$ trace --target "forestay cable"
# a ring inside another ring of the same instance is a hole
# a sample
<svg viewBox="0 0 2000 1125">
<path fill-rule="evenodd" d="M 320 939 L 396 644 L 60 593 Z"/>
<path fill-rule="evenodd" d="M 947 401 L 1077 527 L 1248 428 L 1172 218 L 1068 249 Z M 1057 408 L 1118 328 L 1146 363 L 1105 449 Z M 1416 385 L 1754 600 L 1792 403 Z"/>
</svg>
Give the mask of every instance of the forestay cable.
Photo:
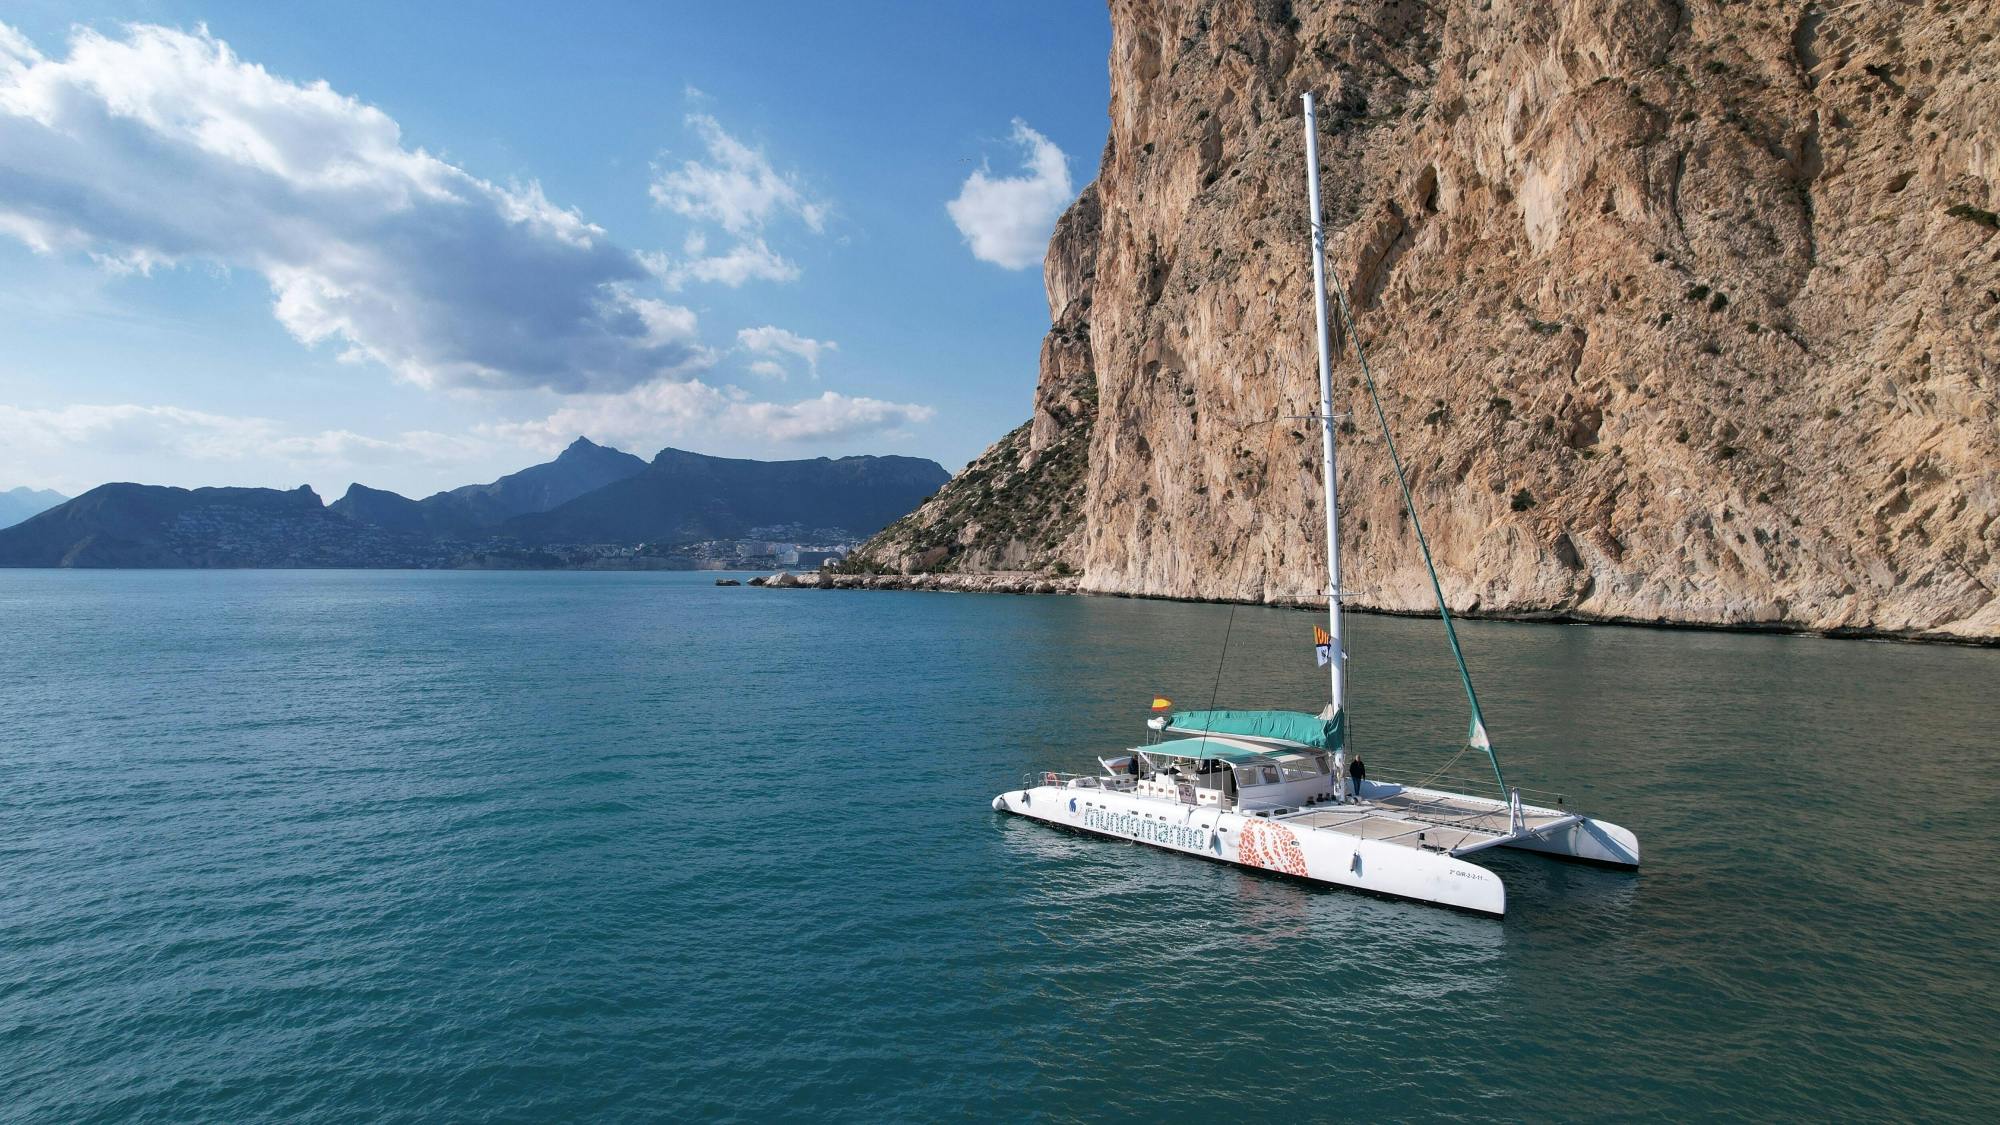
<svg viewBox="0 0 2000 1125">
<path fill-rule="evenodd" d="M 1507 786 L 1485 726 L 1477 696 L 1446 604 L 1425 533 L 1408 486 L 1404 470 L 1346 298 L 1344 286 L 1334 285 L 1333 289 L 1342 323 L 1352 344 L 1392 462 L 1393 469 L 1417 538 L 1436 602 L 1470 707 L 1468 745 L 1483 751 L 1490 760 L 1503 802 L 1508 798 Z"/>
</svg>

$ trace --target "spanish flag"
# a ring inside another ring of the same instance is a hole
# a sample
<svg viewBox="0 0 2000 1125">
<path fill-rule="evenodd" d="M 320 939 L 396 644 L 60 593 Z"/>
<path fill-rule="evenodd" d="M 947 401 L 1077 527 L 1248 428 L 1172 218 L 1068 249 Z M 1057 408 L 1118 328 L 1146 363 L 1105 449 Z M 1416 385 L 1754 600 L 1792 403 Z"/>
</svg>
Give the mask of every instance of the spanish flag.
<svg viewBox="0 0 2000 1125">
<path fill-rule="evenodd" d="M 1324 667 L 1330 663 L 1331 657 L 1331 638 L 1326 630 L 1316 625 L 1313 630 L 1315 651 L 1318 666 Z"/>
<path fill-rule="evenodd" d="M 1170 710 L 1173 705 L 1169 699 L 1162 697 L 1157 697 L 1152 700 L 1151 709 L 1156 712 Z"/>
</svg>

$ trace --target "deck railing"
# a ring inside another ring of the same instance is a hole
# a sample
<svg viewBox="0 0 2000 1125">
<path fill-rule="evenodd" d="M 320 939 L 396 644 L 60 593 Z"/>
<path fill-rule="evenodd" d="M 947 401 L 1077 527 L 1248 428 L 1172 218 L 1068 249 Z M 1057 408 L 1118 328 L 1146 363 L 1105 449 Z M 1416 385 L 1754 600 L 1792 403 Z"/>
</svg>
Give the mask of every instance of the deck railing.
<svg viewBox="0 0 2000 1125">
<path fill-rule="evenodd" d="M 1130 790 L 1135 784 L 1134 779 L 1107 777 L 1101 774 L 1086 774 L 1057 771 L 1032 771 L 1021 775 L 1021 788 L 1025 790 L 1043 786 L 1098 788 L 1115 791 Z"/>
</svg>

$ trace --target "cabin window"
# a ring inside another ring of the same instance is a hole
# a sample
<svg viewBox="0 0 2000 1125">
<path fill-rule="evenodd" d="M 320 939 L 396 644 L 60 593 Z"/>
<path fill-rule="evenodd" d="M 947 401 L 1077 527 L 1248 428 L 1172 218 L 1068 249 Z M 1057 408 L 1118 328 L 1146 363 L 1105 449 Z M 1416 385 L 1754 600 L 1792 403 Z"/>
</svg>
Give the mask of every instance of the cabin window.
<svg viewBox="0 0 2000 1125">
<path fill-rule="evenodd" d="M 1310 767 L 1311 763 L 1303 761 L 1281 763 L 1280 768 L 1284 780 L 1289 782 L 1314 780 L 1319 775 Z"/>
</svg>

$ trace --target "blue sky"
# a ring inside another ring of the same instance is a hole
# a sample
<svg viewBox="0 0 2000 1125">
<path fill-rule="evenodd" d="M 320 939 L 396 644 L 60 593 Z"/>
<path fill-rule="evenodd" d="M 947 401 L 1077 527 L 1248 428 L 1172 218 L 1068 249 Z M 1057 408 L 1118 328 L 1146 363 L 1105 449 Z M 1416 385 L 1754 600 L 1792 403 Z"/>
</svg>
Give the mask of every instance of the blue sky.
<svg viewBox="0 0 2000 1125">
<path fill-rule="evenodd" d="M 331 500 L 351 479 L 416 495 L 497 475 L 543 458 L 579 433 L 649 456 L 663 445 L 758 458 L 896 452 L 934 457 L 954 469 L 1027 416 L 1046 313 L 1038 263 L 1052 218 L 1092 176 L 1105 133 L 1107 21 L 1101 7 L 1072 0 L 998 5 L 684 4 L 275 5 L 169 1 L 153 3 L 0 4 L 0 389 L 0 483 L 78 491 L 108 479 L 314 487 Z"/>
</svg>

